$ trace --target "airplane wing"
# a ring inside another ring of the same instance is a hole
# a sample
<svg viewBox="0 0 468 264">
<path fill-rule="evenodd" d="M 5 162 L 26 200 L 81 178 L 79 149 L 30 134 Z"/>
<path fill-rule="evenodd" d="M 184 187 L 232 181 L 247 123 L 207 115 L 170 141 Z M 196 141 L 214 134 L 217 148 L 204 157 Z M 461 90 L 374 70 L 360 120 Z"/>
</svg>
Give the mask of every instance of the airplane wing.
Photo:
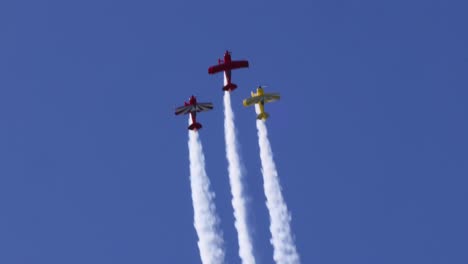
<svg viewBox="0 0 468 264">
<path fill-rule="evenodd" d="M 264 101 L 267 103 L 273 102 L 279 100 L 280 98 L 280 94 L 278 93 L 266 93 L 262 96 L 264 97 Z"/>
<path fill-rule="evenodd" d="M 263 96 L 254 96 L 249 98 L 248 98 L 243 101 L 243 105 L 245 106 L 249 106 L 253 104 L 257 104 L 261 101 L 262 97 Z"/>
<path fill-rule="evenodd" d="M 244 60 L 242 61 L 232 61 L 229 66 L 230 70 L 231 69 L 246 68 L 250 66 L 249 65 L 248 61 Z"/>
<path fill-rule="evenodd" d="M 208 111 L 213 109 L 213 104 L 211 103 L 197 103 L 197 105 L 195 107 L 195 111 L 198 112 Z"/>
<path fill-rule="evenodd" d="M 208 68 L 208 73 L 211 74 L 217 73 L 223 71 L 227 70 L 226 69 L 226 64 L 222 63 L 224 64 L 220 64 L 212 66 Z"/>
<path fill-rule="evenodd" d="M 242 61 L 233 61 L 228 64 L 224 63 L 212 66 L 208 68 L 208 73 L 211 74 L 217 73 L 223 71 L 241 68 L 245 68 L 250 66 L 249 65 L 248 61 L 244 60 Z"/>
<path fill-rule="evenodd" d="M 175 110 L 175 114 L 178 115 L 183 114 L 187 114 L 193 111 L 193 105 L 190 105 L 186 106 L 181 106 L 176 108 Z"/>
</svg>

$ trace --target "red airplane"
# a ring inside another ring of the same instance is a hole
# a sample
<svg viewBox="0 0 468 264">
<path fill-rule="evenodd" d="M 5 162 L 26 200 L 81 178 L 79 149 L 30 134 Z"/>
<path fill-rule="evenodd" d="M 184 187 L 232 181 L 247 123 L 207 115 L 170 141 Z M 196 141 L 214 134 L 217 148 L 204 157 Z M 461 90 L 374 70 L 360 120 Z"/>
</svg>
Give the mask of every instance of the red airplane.
<svg viewBox="0 0 468 264">
<path fill-rule="evenodd" d="M 194 130 L 196 131 L 202 128 L 202 125 L 196 121 L 196 113 L 199 112 L 208 111 L 213 109 L 213 104 L 211 103 L 198 103 L 195 96 L 192 95 L 189 99 L 189 101 L 188 102 L 184 102 L 184 106 L 177 107 L 175 110 L 175 115 L 186 114 L 190 113 L 192 121 L 192 124 L 187 128 L 190 130 Z"/>
<path fill-rule="evenodd" d="M 249 67 L 249 64 L 247 60 L 236 61 L 232 61 L 231 58 L 231 52 L 227 51 L 226 51 L 224 55 L 224 60 L 218 59 L 218 65 L 215 65 L 208 68 L 208 72 L 209 74 L 213 74 L 224 71 L 226 75 L 227 83 L 223 88 L 224 91 L 232 91 L 237 88 L 236 84 L 231 83 L 231 70 L 241 68 L 245 68 Z"/>
</svg>

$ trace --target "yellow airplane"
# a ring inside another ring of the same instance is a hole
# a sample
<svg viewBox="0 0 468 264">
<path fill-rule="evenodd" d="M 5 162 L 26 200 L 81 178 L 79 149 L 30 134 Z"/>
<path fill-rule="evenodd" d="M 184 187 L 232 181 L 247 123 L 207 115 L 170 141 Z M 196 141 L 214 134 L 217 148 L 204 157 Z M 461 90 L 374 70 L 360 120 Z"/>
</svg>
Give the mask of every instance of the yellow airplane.
<svg viewBox="0 0 468 264">
<path fill-rule="evenodd" d="M 258 86 L 256 94 L 255 92 L 251 92 L 251 97 L 244 100 L 243 101 L 243 105 L 247 107 L 256 104 L 260 105 L 259 106 L 260 113 L 258 114 L 257 119 L 262 120 L 266 120 L 269 116 L 269 114 L 264 111 L 264 104 L 267 103 L 273 102 L 280 99 L 280 94 L 278 93 L 264 93 L 263 86 Z"/>
</svg>

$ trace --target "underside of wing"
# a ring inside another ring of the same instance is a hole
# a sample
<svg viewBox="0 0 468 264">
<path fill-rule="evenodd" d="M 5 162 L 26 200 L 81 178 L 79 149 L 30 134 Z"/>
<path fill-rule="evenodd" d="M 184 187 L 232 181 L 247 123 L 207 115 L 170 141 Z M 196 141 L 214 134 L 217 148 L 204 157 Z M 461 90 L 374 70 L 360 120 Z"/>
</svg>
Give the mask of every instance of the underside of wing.
<svg viewBox="0 0 468 264">
<path fill-rule="evenodd" d="M 278 93 L 267 93 L 263 95 L 264 97 L 264 101 L 267 103 L 276 101 L 280 99 L 280 94 Z"/>
<path fill-rule="evenodd" d="M 187 114 L 191 112 L 193 107 L 192 105 L 187 105 L 189 106 L 181 106 L 175 109 L 175 113 L 176 115 Z"/>
<path fill-rule="evenodd" d="M 229 66 L 229 68 L 234 69 L 242 68 L 246 68 L 250 66 L 249 65 L 248 61 L 244 60 L 240 61 L 232 61 Z"/>
<path fill-rule="evenodd" d="M 211 74 L 217 73 L 223 71 L 227 70 L 226 69 L 226 64 L 217 64 L 219 65 L 215 65 L 208 68 L 208 73 Z"/>
<path fill-rule="evenodd" d="M 198 112 L 208 111 L 213 109 L 213 104 L 211 103 L 198 103 L 195 108 L 195 111 Z"/>
<path fill-rule="evenodd" d="M 249 106 L 254 104 L 258 104 L 261 101 L 262 97 L 260 96 L 254 96 L 249 98 L 248 98 L 243 101 L 243 105 L 245 106 Z"/>
</svg>

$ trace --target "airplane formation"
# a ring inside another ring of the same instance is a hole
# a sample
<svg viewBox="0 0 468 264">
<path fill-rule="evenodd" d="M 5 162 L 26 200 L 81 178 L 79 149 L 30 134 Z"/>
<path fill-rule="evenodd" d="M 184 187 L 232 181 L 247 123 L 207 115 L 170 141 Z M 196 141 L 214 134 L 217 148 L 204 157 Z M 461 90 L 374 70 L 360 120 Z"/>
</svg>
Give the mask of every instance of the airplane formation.
<svg viewBox="0 0 468 264">
<path fill-rule="evenodd" d="M 218 58 L 218 64 L 208 67 L 208 74 L 214 74 L 222 72 L 226 75 L 226 85 L 221 89 L 226 92 L 231 92 L 237 88 L 237 85 L 231 82 L 232 70 L 249 67 L 249 62 L 246 60 L 241 60 L 233 61 L 231 58 L 231 51 L 225 51 L 223 59 Z M 175 111 L 175 115 L 181 115 L 190 114 L 192 123 L 188 127 L 189 130 L 197 131 L 202 128 L 201 124 L 197 122 L 196 117 L 197 113 L 212 110 L 214 105 L 211 102 L 199 103 L 194 95 L 192 95 L 188 102 L 184 102 L 184 105 L 176 108 Z M 264 104 L 276 101 L 280 99 L 280 93 L 264 93 L 264 86 L 258 86 L 256 92 L 251 92 L 251 97 L 244 99 L 242 104 L 246 107 L 258 104 L 260 113 L 257 115 L 257 119 L 265 121 L 270 115 L 264 111 Z"/>
</svg>

